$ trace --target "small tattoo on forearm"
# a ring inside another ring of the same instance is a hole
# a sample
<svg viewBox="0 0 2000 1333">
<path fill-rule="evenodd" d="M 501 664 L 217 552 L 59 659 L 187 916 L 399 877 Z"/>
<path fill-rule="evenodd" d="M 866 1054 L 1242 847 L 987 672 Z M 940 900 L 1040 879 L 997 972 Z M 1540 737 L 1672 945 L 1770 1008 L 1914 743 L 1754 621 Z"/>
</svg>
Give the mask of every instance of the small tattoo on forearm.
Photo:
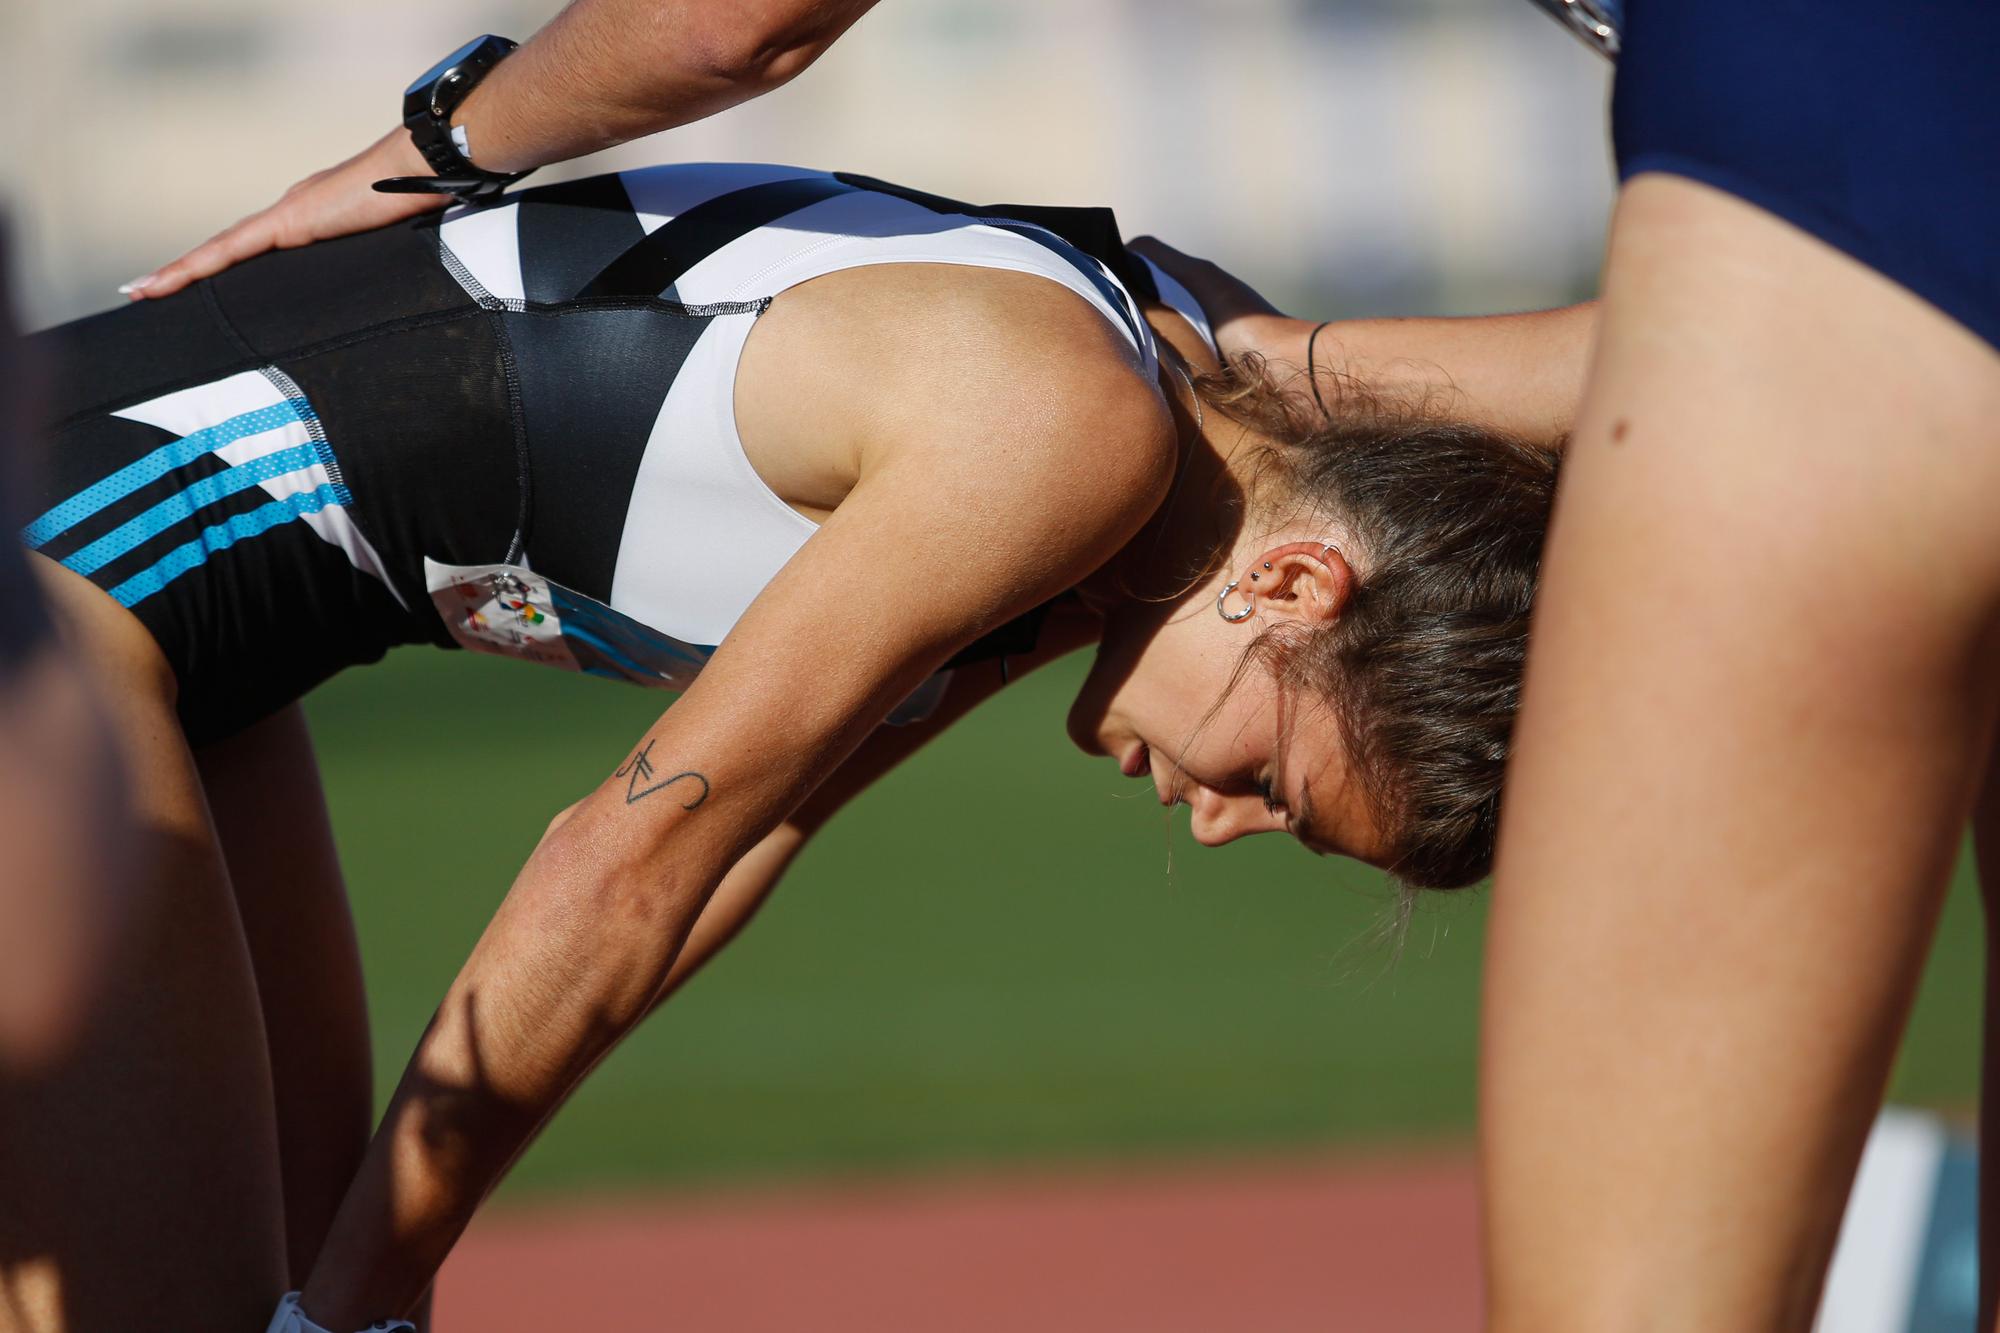
<svg viewBox="0 0 2000 1333">
<path fill-rule="evenodd" d="M 710 787 L 708 779 L 698 772 L 690 770 L 680 772 L 663 779 L 658 779 L 656 770 L 649 756 L 656 741 L 648 740 L 643 748 L 613 773 L 615 777 L 628 777 L 626 803 L 630 805 L 668 787 L 686 780 L 691 780 L 700 784 L 700 791 L 682 805 L 684 810 L 694 810 L 708 798 Z"/>
</svg>

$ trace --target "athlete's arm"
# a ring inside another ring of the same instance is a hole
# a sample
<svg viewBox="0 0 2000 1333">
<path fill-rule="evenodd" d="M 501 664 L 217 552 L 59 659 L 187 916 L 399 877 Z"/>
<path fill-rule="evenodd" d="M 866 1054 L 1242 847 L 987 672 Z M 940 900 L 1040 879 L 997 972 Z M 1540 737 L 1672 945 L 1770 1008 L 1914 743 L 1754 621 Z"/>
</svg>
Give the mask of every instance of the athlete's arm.
<svg viewBox="0 0 2000 1333">
<path fill-rule="evenodd" d="M 716 884 L 863 742 L 896 704 L 964 644 L 1065 589 L 1116 552 L 1161 499 L 1175 449 L 1171 421 L 1156 389 L 1115 356 L 1104 320 L 1056 289 L 1042 319 L 993 319 L 991 304 L 886 322 L 875 340 L 840 352 L 855 359 L 850 400 L 814 402 L 823 429 L 865 432 L 856 486 L 738 622 L 693 686 L 616 764 L 615 772 L 533 854 L 445 998 L 403 1076 L 306 1288 L 305 1310 L 327 1327 L 349 1327 L 408 1308 L 428 1286 L 459 1232 L 537 1127 L 654 1002 Z M 1032 408 L 1024 410 L 1020 384 L 1037 385 Z"/>
<path fill-rule="evenodd" d="M 453 120 L 467 131 L 473 162 L 486 169 L 513 172 L 552 164 L 707 117 L 776 88 L 802 72 L 873 6 L 876 0 L 576 0 L 502 63 L 466 99 Z M 371 184 L 386 177 L 434 174 L 400 126 L 354 157 L 298 182 L 274 205 L 245 219 L 124 290 L 135 299 L 165 296 L 266 250 L 288 248 L 383 226 L 445 205 L 442 196 L 381 194 Z"/>
<path fill-rule="evenodd" d="M 1315 379 L 1290 386 L 1308 402 L 1315 382 L 1327 411 L 1338 413 L 1343 389 L 1350 383 L 1399 401 L 1429 402 L 1454 417 L 1538 443 L 1557 444 L 1568 435 L 1581 394 L 1598 315 L 1595 301 L 1549 311 L 1460 318 L 1393 318 L 1334 321 L 1325 325 L 1284 315 L 1246 284 L 1213 263 L 1188 256 L 1150 237 L 1131 245 L 1187 287 L 1208 315 L 1222 351 L 1229 357 L 1256 352 L 1278 367 L 1305 368 L 1310 350 Z"/>
<path fill-rule="evenodd" d="M 957 669 L 937 709 L 921 721 L 902 726 L 879 728 L 786 819 L 729 870 L 696 920 L 655 1005 L 665 1001 L 740 933 L 766 900 L 810 839 L 857 796 L 1008 684 L 1096 639 L 1099 627 L 1096 616 L 1071 599 L 1059 605 L 1044 624 L 1033 650 L 1000 660 L 984 661 Z M 578 806 L 571 806 L 551 821 L 550 834 L 567 822 Z"/>
<path fill-rule="evenodd" d="M 878 729 L 778 827 L 730 869 L 698 917 L 672 969 L 659 1000 L 664 1001 L 741 932 L 812 837 L 855 797 L 1012 681 L 1095 640 L 1098 626 L 1093 615 L 1064 603 L 1045 621 L 1037 645 L 1029 652 L 1007 658 L 1004 670 L 998 661 L 986 661 L 959 668 L 937 709 L 919 723 Z"/>
</svg>

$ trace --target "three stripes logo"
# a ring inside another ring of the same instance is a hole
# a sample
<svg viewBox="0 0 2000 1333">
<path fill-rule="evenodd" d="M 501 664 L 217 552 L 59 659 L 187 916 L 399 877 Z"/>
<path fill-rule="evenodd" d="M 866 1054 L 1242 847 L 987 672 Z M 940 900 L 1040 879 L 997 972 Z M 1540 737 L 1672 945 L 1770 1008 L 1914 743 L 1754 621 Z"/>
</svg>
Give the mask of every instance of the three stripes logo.
<svg viewBox="0 0 2000 1333">
<path fill-rule="evenodd" d="M 121 604 L 131 608 L 223 552 L 293 522 L 338 514 L 339 524 L 313 523 L 320 536 L 343 546 L 360 538 L 342 512 L 352 499 L 310 404 L 293 381 L 276 368 L 263 368 L 162 396 L 112 414 L 148 429 L 134 434 L 152 447 L 35 518 L 23 531 L 25 543 L 106 587 Z"/>
</svg>

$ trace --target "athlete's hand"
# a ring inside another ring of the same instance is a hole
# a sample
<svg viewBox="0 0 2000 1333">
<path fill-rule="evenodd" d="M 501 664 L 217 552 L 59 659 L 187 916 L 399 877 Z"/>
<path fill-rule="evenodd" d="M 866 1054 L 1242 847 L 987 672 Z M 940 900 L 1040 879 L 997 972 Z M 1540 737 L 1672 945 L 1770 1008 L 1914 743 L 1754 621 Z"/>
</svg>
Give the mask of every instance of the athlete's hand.
<svg viewBox="0 0 2000 1333">
<path fill-rule="evenodd" d="M 384 226 L 449 204 L 447 196 L 420 194 L 385 194 L 372 190 L 373 182 L 386 177 L 435 174 L 400 127 L 349 160 L 295 183 L 277 203 L 242 220 L 154 273 L 124 285 L 118 291 L 132 300 L 165 297 L 267 250 L 290 248 Z"/>
<path fill-rule="evenodd" d="M 1290 353 L 1289 335 L 1297 321 L 1290 319 L 1246 283 L 1209 261 L 1186 254 L 1148 235 L 1131 241 L 1128 248 L 1153 262 L 1188 289 L 1207 316 L 1221 351 L 1229 358 L 1253 351 L 1270 357 Z"/>
</svg>

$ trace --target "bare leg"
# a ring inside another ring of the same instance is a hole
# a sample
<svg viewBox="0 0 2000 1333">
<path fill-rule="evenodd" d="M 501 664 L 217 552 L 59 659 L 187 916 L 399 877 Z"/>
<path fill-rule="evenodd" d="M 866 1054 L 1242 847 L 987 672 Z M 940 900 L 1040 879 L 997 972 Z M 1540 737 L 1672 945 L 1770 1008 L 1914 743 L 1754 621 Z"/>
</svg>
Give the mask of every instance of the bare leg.
<svg viewBox="0 0 2000 1333">
<path fill-rule="evenodd" d="M 302 711 L 297 704 L 235 736 L 204 748 L 196 755 L 215 825 L 224 850 L 261 997 L 275 1095 L 291 1287 L 301 1286 L 366 1147 L 372 1116 L 372 1073 L 366 1001 L 359 952 L 312 747 Z"/>
<path fill-rule="evenodd" d="M 0 872 L 0 1070 L 27 1075 L 60 1055 L 93 1003 L 127 914 L 129 859 L 125 798 L 115 756 L 99 705 L 69 654 L 52 639 L 0 680 L 0 846 L 6 847 L 6 865 Z"/>
<path fill-rule="evenodd" d="M 1989 631 L 2000 592 L 1992 497 L 2000 492 L 2000 356 L 1900 287 L 1740 201 L 1676 178 L 1646 176 L 1626 187 L 1614 229 L 1601 340 L 1553 532 L 1503 830 L 1486 979 L 1482 1120 L 1493 1327 L 1508 1330 L 1803 1330 L 1809 1325 L 1849 1181 L 1881 1093 L 1991 738 L 1996 673 Z"/>
<path fill-rule="evenodd" d="M 117 1333 L 134 1328 L 257 1329 L 267 1319 L 284 1280 L 284 1240 L 270 1074 L 248 954 L 195 768 L 173 712 L 171 676 L 155 645 L 131 616 L 83 580 L 56 570 L 48 586 L 77 658 L 95 670 L 130 784 L 138 842 L 129 939 L 73 1055 L 32 1086 L 0 1086 L 0 1329 Z"/>
</svg>

